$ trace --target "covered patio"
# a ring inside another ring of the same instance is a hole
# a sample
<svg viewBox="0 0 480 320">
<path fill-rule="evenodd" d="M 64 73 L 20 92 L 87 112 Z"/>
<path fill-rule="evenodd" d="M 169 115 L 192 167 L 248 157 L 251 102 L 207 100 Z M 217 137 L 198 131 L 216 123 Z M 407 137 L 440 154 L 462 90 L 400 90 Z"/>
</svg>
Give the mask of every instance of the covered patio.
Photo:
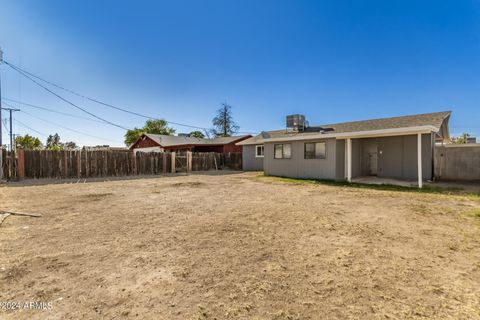
<svg viewBox="0 0 480 320">
<path fill-rule="evenodd" d="M 411 128 L 386 132 L 365 132 L 360 135 L 345 137 L 345 165 L 346 181 L 353 182 L 380 184 L 388 184 L 423 187 L 424 181 L 433 180 L 433 157 L 435 137 L 432 129 L 423 127 L 424 128 Z"/>
</svg>

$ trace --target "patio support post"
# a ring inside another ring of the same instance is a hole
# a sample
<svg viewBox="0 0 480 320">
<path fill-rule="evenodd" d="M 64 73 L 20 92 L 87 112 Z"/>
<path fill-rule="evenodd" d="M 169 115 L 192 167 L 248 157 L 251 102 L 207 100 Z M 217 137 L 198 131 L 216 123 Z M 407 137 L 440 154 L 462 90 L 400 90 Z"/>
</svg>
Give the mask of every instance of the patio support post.
<svg viewBox="0 0 480 320">
<path fill-rule="evenodd" d="M 423 187 L 423 183 L 422 164 L 422 134 L 419 133 L 417 136 L 417 146 L 418 170 L 418 187 L 421 188 Z"/>
<path fill-rule="evenodd" d="M 352 143 L 351 138 L 347 138 L 347 177 L 347 181 L 350 182 L 351 182 L 352 176 Z"/>
<path fill-rule="evenodd" d="M 171 173 L 174 174 L 176 173 L 176 152 L 174 151 L 172 152 L 171 153 Z"/>
</svg>

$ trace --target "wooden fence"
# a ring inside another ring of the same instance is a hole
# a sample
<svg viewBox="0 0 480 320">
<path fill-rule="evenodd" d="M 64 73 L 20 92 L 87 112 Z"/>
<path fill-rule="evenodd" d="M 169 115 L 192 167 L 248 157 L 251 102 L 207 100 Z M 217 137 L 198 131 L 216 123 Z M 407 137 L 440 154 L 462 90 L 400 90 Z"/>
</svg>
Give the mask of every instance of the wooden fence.
<svg viewBox="0 0 480 320">
<path fill-rule="evenodd" d="M 242 170 L 242 158 L 241 153 L 193 153 L 189 152 L 177 153 L 160 153 L 154 152 L 148 153 L 125 151 L 82 151 L 18 150 L 14 156 L 4 150 L 2 153 L 4 178 L 8 180 L 52 178 L 78 178 L 105 177 L 147 175 L 155 175 L 182 172 L 229 169 L 234 170 Z"/>
<path fill-rule="evenodd" d="M 2 148 L 0 148 L 0 155 L 2 158 L 2 168 L 0 168 L 3 172 L 3 175 L 4 179 L 13 180 L 17 179 L 17 174 L 18 170 L 17 165 L 17 159 L 15 154 Z"/>
<path fill-rule="evenodd" d="M 217 170 L 221 169 L 242 170 L 242 153 L 192 153 L 192 158 L 191 171 L 198 171 Z"/>
</svg>

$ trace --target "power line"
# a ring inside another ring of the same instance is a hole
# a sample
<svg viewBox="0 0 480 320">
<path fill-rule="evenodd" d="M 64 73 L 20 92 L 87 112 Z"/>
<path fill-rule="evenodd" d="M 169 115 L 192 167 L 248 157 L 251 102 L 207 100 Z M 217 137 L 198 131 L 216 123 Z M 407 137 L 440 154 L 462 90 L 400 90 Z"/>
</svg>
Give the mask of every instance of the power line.
<svg viewBox="0 0 480 320">
<path fill-rule="evenodd" d="M 76 92 L 47 80 L 31 73 L 12 64 L 5 61 L 10 67 L 18 69 L 17 72 L 22 72 L 29 75 L 50 85 L 82 98 L 101 105 L 140 117 L 153 120 L 160 120 L 160 119 L 146 115 L 123 108 L 101 101 Z M 205 130 L 210 130 L 207 128 L 197 126 L 189 125 L 171 121 L 165 119 L 161 119 L 168 123 L 174 125 L 196 129 Z M 251 134 L 253 133 L 247 132 L 238 132 L 245 134 Z"/>
<path fill-rule="evenodd" d="M 70 128 L 64 126 L 55 122 L 45 119 L 29 113 L 25 111 L 21 110 L 20 112 L 21 112 L 30 116 L 37 119 L 45 122 L 59 127 L 66 130 L 70 131 L 87 136 L 104 141 L 108 141 L 118 143 L 118 141 L 104 138 L 93 135 L 80 131 Z"/>
<path fill-rule="evenodd" d="M 480 127 L 476 126 L 449 126 L 450 129 L 460 129 L 458 128 L 467 129 L 479 129 Z"/>
<path fill-rule="evenodd" d="M 80 131 L 70 128 L 64 126 L 55 122 L 45 119 L 29 113 L 25 111 L 21 110 L 19 110 L 19 111 L 28 115 L 39 120 L 46 122 L 64 129 L 67 130 L 80 134 L 84 135 L 97 139 L 105 141 L 117 142 L 119 141 L 107 139 L 103 138 L 93 135 Z M 9 103 L 4 102 L 5 105 L 12 107 Z"/>
<path fill-rule="evenodd" d="M 60 114 L 62 115 L 76 118 L 95 122 L 100 123 L 105 123 L 102 121 L 90 118 L 72 114 L 59 111 L 49 108 L 31 104 L 29 103 L 23 102 L 13 99 L 7 98 L 3 98 L 4 103 L 7 104 L 5 101 L 21 104 L 22 106 L 26 106 L 54 113 Z"/>
<path fill-rule="evenodd" d="M 10 141 L 10 151 L 13 151 L 13 138 L 14 140 L 13 133 L 13 120 L 12 122 L 13 116 L 13 112 L 17 112 L 21 110 L 10 106 L 10 108 L 0 108 L 0 109 L 5 110 L 9 112 L 9 127 L 10 127 L 8 131 L 9 131 Z M 7 104 L 6 104 L 7 106 L 9 105 Z"/>
<path fill-rule="evenodd" d="M 37 81 L 16 67 L 12 65 L 8 62 L 4 60 L 5 65 L 6 64 L 13 69 L 42 88 L 48 92 L 54 95 L 58 98 L 76 108 L 106 123 L 124 130 L 129 130 L 129 129 L 123 126 L 117 124 L 98 116 L 79 106 L 68 100 L 41 84 Z"/>
<path fill-rule="evenodd" d="M 38 134 L 45 137 L 48 137 L 48 135 L 30 127 L 17 119 L 15 119 L 13 120 L 22 126 L 37 133 Z"/>
<path fill-rule="evenodd" d="M 53 86 L 80 97 L 96 103 L 124 112 L 141 117 L 154 120 L 158 120 L 158 118 L 153 117 L 142 114 L 122 108 L 113 105 L 108 103 L 103 102 L 76 92 L 42 78 L 31 73 L 18 67 L 6 62 L 8 64 L 27 74 Z M 169 121 L 162 119 L 169 123 L 181 126 L 193 128 L 198 129 L 206 130 L 206 128 L 178 123 Z"/>
<path fill-rule="evenodd" d="M 1 122 L 2 122 L 3 126 L 8 134 L 9 130 L 6 125 L 7 121 L 7 118 L 3 118 Z"/>
</svg>

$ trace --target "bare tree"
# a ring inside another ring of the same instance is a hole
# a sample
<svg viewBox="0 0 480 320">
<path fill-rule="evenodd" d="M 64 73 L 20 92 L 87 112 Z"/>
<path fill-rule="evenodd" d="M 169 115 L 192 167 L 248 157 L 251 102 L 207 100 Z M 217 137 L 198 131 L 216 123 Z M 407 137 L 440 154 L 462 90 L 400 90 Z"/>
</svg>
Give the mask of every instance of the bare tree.
<svg viewBox="0 0 480 320">
<path fill-rule="evenodd" d="M 221 108 L 217 110 L 216 116 L 213 118 L 212 123 L 214 127 L 211 132 L 217 137 L 227 137 L 231 136 L 237 132 L 240 127 L 234 122 L 231 109 L 233 108 L 226 103 L 222 103 Z"/>
</svg>

